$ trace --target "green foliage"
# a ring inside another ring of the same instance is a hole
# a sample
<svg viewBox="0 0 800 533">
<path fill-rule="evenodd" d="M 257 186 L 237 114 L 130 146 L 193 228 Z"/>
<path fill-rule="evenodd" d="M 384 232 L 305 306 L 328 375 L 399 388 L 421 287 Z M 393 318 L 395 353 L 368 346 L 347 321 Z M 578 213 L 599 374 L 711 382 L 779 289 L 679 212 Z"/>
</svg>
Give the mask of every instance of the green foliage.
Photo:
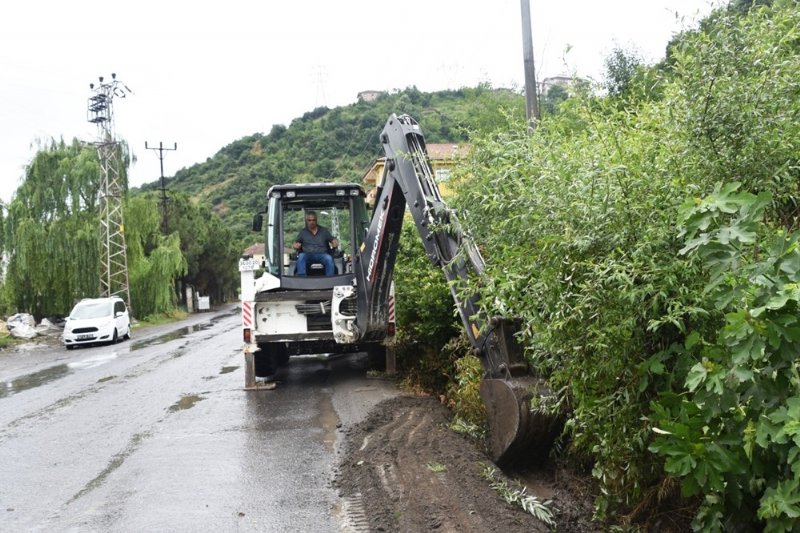
<svg viewBox="0 0 800 533">
<path fill-rule="evenodd" d="M 42 146 L 27 169 L 25 179 L 9 205 L 4 227 L 4 242 L 8 243 L 9 260 L 5 271 L 3 300 L 8 307 L 6 312 L 21 311 L 30 312 L 38 318 L 54 315 L 66 315 L 76 301 L 83 297 L 96 295 L 99 287 L 99 244 L 96 219 L 97 175 L 99 168 L 95 151 L 82 146 L 76 139 L 70 145 L 61 141 Z"/>
<path fill-rule="evenodd" d="M 483 370 L 480 360 L 472 355 L 465 355 L 455 360 L 455 380 L 448 385 L 448 397 L 454 416 L 462 421 L 466 427 L 473 427 L 478 428 L 477 432 L 482 433 L 486 426 L 486 411 L 479 391 Z M 462 354 L 469 354 L 470 349 L 467 340 L 462 336 L 459 340 L 459 349 Z"/>
<path fill-rule="evenodd" d="M 633 83 L 638 71 L 642 70 L 643 62 L 641 58 L 636 52 L 623 50 L 619 48 L 614 48 L 605 61 L 606 72 L 604 86 L 606 90 L 611 97 L 621 97 L 628 93 Z"/>
<path fill-rule="evenodd" d="M 8 262 L 5 274 L 2 299 L 4 310 L 29 312 L 38 317 L 67 314 L 77 300 L 98 295 L 101 246 L 99 240 L 98 202 L 101 172 L 96 151 L 73 139 L 71 144 L 55 141 L 41 147 L 26 170 L 25 180 L 16 192 L 3 223 L 3 242 L 14 244 L 8 250 Z M 126 216 L 126 240 L 132 307 L 136 316 L 171 311 L 175 305 L 174 285 L 177 278 L 186 271 L 186 261 L 182 254 L 177 236 L 165 239 L 160 236 L 160 216 L 156 203 L 140 198 L 126 203 L 123 210 Z M 229 251 L 232 247 L 230 236 L 223 231 L 218 239 L 227 240 L 221 252 Z M 228 270 L 232 270 L 231 253 L 221 253 L 219 257 L 226 259 Z M 214 225 L 195 223 L 193 230 L 201 230 Z M 121 164 L 126 165 L 127 155 L 123 144 Z M 120 168 L 120 174 L 125 182 L 125 170 Z"/>
<path fill-rule="evenodd" d="M 550 526 L 555 526 L 556 522 L 552 511 L 549 506 L 551 502 L 548 501 L 542 502 L 535 496 L 527 494 L 526 487 L 513 486 L 503 479 L 498 479 L 496 470 L 492 467 L 488 465 L 482 464 L 482 469 L 481 473 L 482 477 L 490 483 L 490 487 L 501 496 L 506 503 L 519 507 L 539 520 Z"/>
<path fill-rule="evenodd" d="M 524 121 L 489 134 L 479 132 L 470 139 L 474 152 L 453 179 L 462 220 L 487 258 L 487 274 L 477 288 L 490 314 L 519 317 L 523 324 L 520 339 L 532 364 L 562 396 L 557 405 L 566 410 L 567 455 L 588 465 L 601 485 L 596 509 L 600 517 L 633 509 L 665 476 L 663 459 L 647 450 L 653 443 L 648 406 L 657 404 L 678 418 L 669 397 L 682 406 L 684 385 L 716 399 L 716 404 L 703 403 L 699 415 L 686 406 L 682 412 L 688 443 L 708 435 L 709 445 L 695 451 L 706 465 L 686 494 L 708 494 L 716 502 L 703 504 L 698 524 L 732 515 L 738 503 L 713 492 L 757 471 L 763 480 L 764 464 L 744 462 L 750 473 L 739 474 L 741 456 L 731 452 L 732 426 L 687 423 L 694 416 L 721 416 L 731 405 L 729 379 L 748 383 L 749 373 L 729 374 L 722 351 L 738 345 L 743 355 L 774 351 L 794 334 L 794 324 L 786 317 L 766 331 L 758 331 L 759 320 L 725 310 L 724 301 L 756 296 L 750 282 L 772 295 L 760 304 L 766 317 L 785 297 L 790 310 L 794 304 L 788 286 L 778 284 L 776 265 L 787 270 L 792 243 L 770 240 L 759 261 L 768 280 L 746 277 L 747 283 L 722 277 L 710 286 L 708 276 L 737 269 L 746 259 L 727 247 L 748 248 L 761 231 L 751 217 L 764 208 L 769 219 L 788 228 L 794 227 L 800 175 L 800 97 L 799 11 L 793 1 L 775 1 L 771 7 L 755 7 L 743 15 L 725 10 L 714 14 L 701 31 L 686 35 L 672 47 L 672 66 L 645 72 L 642 78 L 658 84 L 657 92 L 635 91 L 621 99 L 579 94 L 560 104 L 558 113 L 544 118 L 534 134 L 529 136 Z M 712 248 L 700 230 L 685 242 L 675 229 L 681 220 L 680 208 L 686 195 L 708 195 L 742 218 L 723 227 Z M 753 419 L 752 450 L 773 439 L 787 447 L 792 434 L 765 433 L 768 421 L 774 427 L 790 425 L 792 415 L 767 402 L 766 418 Z M 759 507 L 758 515 L 788 518 L 795 508 L 790 497 L 786 509 L 774 503 L 779 494 L 792 494 L 789 477 L 773 478 L 770 507 Z M 737 191 L 713 186 L 734 179 L 741 181 L 741 190 L 756 193 L 757 202 L 744 209 Z M 690 461 L 675 460 L 666 467 L 676 475 L 695 468 Z M 756 358 L 765 378 L 785 369 Z M 755 517 L 757 509 L 744 505 L 740 514 Z M 760 192 L 770 192 L 772 200 L 767 206 Z M 696 360 L 700 348 L 711 350 Z"/>
<path fill-rule="evenodd" d="M 127 228 L 126 243 L 128 247 L 129 278 L 132 309 L 136 316 L 146 317 L 168 312 L 174 309 L 177 303 L 174 287 L 177 279 L 187 272 L 187 262 L 181 251 L 179 234 L 175 233 L 165 237 L 160 234 L 160 217 L 157 204 L 142 197 L 130 199 L 126 206 Z"/>
<path fill-rule="evenodd" d="M 761 222 L 772 199 L 769 193 L 752 194 L 738 191 L 740 183 L 716 188 L 708 198 L 686 202 L 682 210 L 682 227 L 687 243 L 681 252 L 700 259 L 708 275 L 705 303 L 710 313 L 724 314 L 724 320 L 712 335 L 693 330 L 687 337 L 684 350 L 695 360 L 685 376 L 682 394 L 666 393 L 652 406 L 657 437 L 649 449 L 665 457 L 665 471 L 681 478 L 684 495 L 704 498 L 693 527 L 702 531 L 721 531 L 726 525 L 755 523 L 754 508 L 765 531 L 794 531 L 800 524 L 800 392 L 800 365 L 796 356 L 800 347 L 800 233 L 772 229 Z"/>
<path fill-rule="evenodd" d="M 373 102 L 361 102 L 332 109 L 318 108 L 292 121 L 288 126 L 274 125 L 267 134 L 257 133 L 234 141 L 205 162 L 180 170 L 167 181 L 169 190 L 186 194 L 198 205 L 208 205 L 218 214 L 240 243 L 250 240 L 250 223 L 253 213 L 264 208 L 268 186 L 279 183 L 333 181 L 358 182 L 373 159 L 383 155 L 378 136 L 391 113 L 408 113 L 423 123 L 427 142 L 463 142 L 468 129 L 491 129 L 505 124 L 508 116 L 524 116 L 524 96 L 510 90 L 494 90 L 486 84 L 478 87 L 432 93 L 422 93 L 414 87 L 385 94 Z M 160 185 L 157 181 L 142 187 L 142 191 L 155 191 Z"/>
<path fill-rule="evenodd" d="M 192 286 L 201 294 L 210 296 L 212 300 L 219 302 L 228 300 L 235 296 L 239 283 L 239 273 L 237 267 L 237 260 L 245 246 L 234 238 L 233 233 L 218 216 L 209 213 L 210 209 L 208 205 L 194 204 L 187 195 L 179 193 L 171 193 L 169 199 L 167 214 L 168 231 L 179 235 L 181 251 L 187 261 L 187 273 L 181 278 L 183 283 Z M 144 195 L 154 203 L 158 201 L 155 194 Z"/>
<path fill-rule="evenodd" d="M 426 254 L 413 221 L 409 218 L 403 225 L 397 257 L 394 277 L 396 288 L 396 316 L 401 328 L 407 331 L 409 337 L 424 345 L 440 350 L 449 340 L 460 332 L 460 324 L 455 314 L 454 302 L 442 270 L 433 266 Z"/>
</svg>

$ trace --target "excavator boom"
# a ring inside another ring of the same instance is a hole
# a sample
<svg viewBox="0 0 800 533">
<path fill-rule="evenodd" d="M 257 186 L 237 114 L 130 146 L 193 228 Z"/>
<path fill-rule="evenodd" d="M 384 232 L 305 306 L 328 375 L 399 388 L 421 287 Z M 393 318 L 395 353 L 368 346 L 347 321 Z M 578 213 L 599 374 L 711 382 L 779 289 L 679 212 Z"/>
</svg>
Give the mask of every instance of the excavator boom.
<svg viewBox="0 0 800 533">
<path fill-rule="evenodd" d="M 358 270 L 359 299 L 357 328 L 367 335 L 378 330 L 384 318 L 375 313 L 388 290 L 405 212 L 407 206 L 430 261 L 443 270 L 468 338 L 484 369 L 481 392 L 486 407 L 489 427 L 489 447 L 494 460 L 501 465 L 523 462 L 542 462 L 559 430 L 558 423 L 553 418 L 531 414 L 530 400 L 539 383 L 528 375 L 526 363 L 514 336 L 514 323 L 502 317 L 488 317 L 481 308 L 478 296 L 466 290 L 466 282 L 470 277 L 483 275 L 485 263 L 478 249 L 462 228 L 455 213 L 447 206 L 434 179 L 422 132 L 417 122 L 412 117 L 391 115 L 380 136 L 386 157 L 383 177 L 377 193 L 375 207 Z"/>
</svg>

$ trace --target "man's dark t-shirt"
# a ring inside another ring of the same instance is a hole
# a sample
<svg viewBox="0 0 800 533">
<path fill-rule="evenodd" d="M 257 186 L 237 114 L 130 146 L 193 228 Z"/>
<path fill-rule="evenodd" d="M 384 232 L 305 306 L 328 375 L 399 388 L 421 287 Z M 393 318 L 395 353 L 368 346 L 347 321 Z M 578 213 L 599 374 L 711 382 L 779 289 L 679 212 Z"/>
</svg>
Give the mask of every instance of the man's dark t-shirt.
<svg viewBox="0 0 800 533">
<path fill-rule="evenodd" d="M 303 228 L 299 233 L 295 241 L 302 243 L 302 252 L 311 253 L 326 253 L 329 249 L 328 243 L 329 243 L 335 239 L 330 232 L 325 228 L 321 226 L 318 226 L 316 235 L 312 234 L 307 228 Z"/>
</svg>

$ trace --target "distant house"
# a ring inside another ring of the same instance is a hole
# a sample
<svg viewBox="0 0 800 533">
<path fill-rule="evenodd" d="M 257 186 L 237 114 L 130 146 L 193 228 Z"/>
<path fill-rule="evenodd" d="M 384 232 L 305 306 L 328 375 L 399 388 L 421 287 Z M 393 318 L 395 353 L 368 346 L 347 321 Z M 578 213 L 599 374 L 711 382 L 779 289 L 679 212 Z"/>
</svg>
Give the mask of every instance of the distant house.
<svg viewBox="0 0 800 533">
<path fill-rule="evenodd" d="M 384 91 L 370 90 L 366 90 L 358 93 L 357 96 L 357 100 L 360 102 L 373 102 L 377 100 L 380 95 L 384 94 Z"/>
<path fill-rule="evenodd" d="M 539 94 L 542 96 L 547 96 L 551 89 L 555 87 L 561 87 L 565 89 L 569 89 L 575 85 L 585 81 L 581 78 L 565 76 L 555 76 L 546 78 L 542 81 L 539 87 Z"/>
<path fill-rule="evenodd" d="M 458 159 L 465 157 L 469 150 L 469 146 L 450 143 L 442 144 L 425 144 L 434 174 L 434 178 L 443 196 L 448 193 L 447 183 L 450 179 L 452 170 Z M 385 163 L 385 157 L 374 159 L 367 171 L 362 177 L 362 183 L 368 191 L 367 201 L 371 206 L 375 203 L 376 187 L 382 177 Z"/>
<path fill-rule="evenodd" d="M 244 250 L 243 255 L 248 255 L 260 262 L 262 264 L 264 264 L 265 258 L 265 243 L 261 242 L 262 243 L 256 243 L 249 247 Z"/>
</svg>

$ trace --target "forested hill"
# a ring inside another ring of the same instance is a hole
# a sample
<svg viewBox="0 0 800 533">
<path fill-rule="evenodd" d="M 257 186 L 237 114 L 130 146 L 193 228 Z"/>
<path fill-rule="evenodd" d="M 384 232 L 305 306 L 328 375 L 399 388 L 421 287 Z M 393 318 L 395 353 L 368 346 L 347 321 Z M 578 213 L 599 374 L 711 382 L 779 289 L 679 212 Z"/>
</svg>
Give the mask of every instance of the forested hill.
<svg viewBox="0 0 800 533">
<path fill-rule="evenodd" d="M 266 191 L 271 184 L 291 182 L 359 181 L 373 159 L 382 155 L 379 134 L 391 113 L 406 113 L 419 120 L 428 143 L 460 142 L 466 139 L 466 129 L 485 128 L 503 121 L 503 112 L 524 115 L 524 96 L 514 91 L 481 86 L 461 90 L 424 93 L 412 88 L 385 94 L 372 102 L 361 102 L 331 109 L 324 107 L 317 108 L 292 121 L 289 126 L 273 125 L 268 134 L 258 133 L 233 141 L 205 162 L 182 169 L 166 181 L 169 190 L 188 194 L 197 204 L 206 204 L 220 216 L 239 238 L 250 240 L 249 224 L 253 214 L 265 205 Z M 142 191 L 158 189 L 158 181 L 140 187 Z"/>
</svg>

